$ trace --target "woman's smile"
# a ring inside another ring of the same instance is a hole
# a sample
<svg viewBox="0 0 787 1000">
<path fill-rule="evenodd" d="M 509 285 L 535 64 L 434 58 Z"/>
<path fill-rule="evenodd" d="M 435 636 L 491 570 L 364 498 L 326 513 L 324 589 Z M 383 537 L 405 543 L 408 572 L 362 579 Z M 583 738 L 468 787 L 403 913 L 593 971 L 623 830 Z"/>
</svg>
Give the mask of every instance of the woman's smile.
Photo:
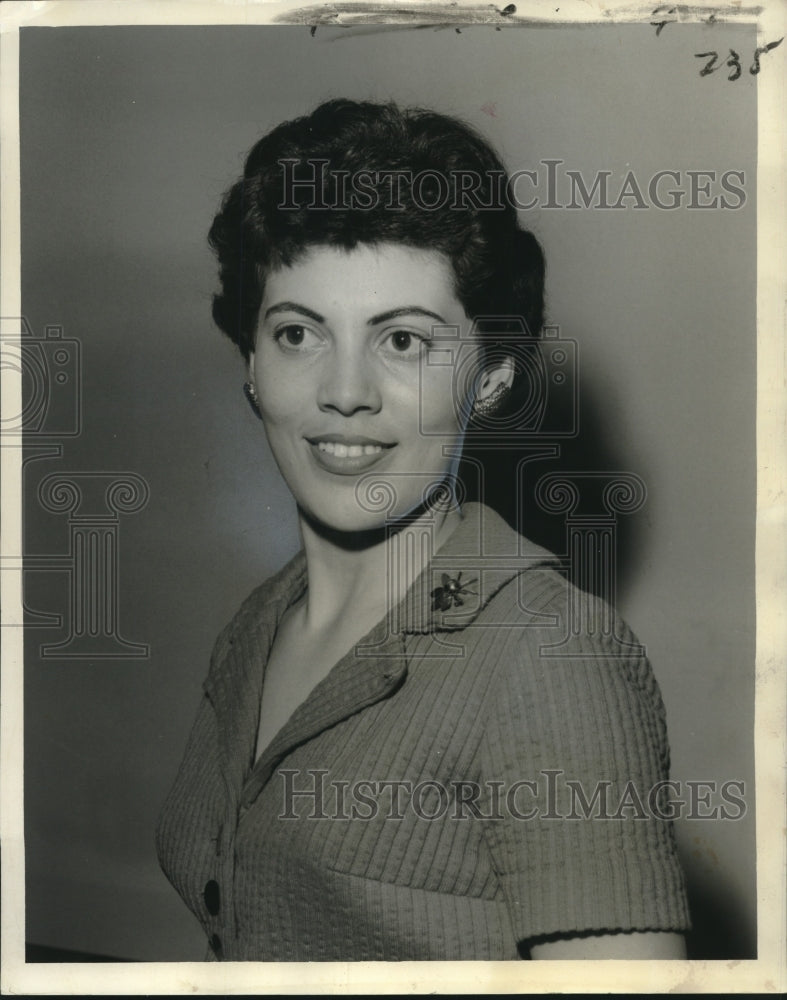
<svg viewBox="0 0 787 1000">
<path fill-rule="evenodd" d="M 267 436 L 276 461 L 300 508 L 314 519 L 340 531 L 368 530 L 420 506 L 427 492 L 446 478 L 460 449 L 464 423 L 462 401 L 456 400 L 453 363 L 446 363 L 445 343 L 436 348 L 437 328 L 451 328 L 454 338 L 469 322 L 455 293 L 451 263 L 439 252 L 386 243 L 359 246 L 350 251 L 326 246 L 312 247 L 292 265 L 274 270 L 267 277 L 250 374 L 255 384 Z M 378 471 L 392 503 L 386 510 L 372 510 L 355 495 L 359 475 Z"/>
<path fill-rule="evenodd" d="M 305 439 L 311 447 L 315 460 L 319 466 L 329 472 L 341 475 L 354 475 L 372 468 L 395 447 L 395 443 L 385 443 L 364 437 L 330 434 L 317 436 Z"/>
</svg>

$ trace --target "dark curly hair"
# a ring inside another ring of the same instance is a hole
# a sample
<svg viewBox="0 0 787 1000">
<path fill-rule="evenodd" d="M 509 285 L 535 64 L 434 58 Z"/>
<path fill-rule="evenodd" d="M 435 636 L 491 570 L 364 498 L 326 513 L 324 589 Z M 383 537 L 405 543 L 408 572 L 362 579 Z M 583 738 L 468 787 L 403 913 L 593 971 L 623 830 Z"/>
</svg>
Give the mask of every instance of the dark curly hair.
<svg viewBox="0 0 787 1000">
<path fill-rule="evenodd" d="M 267 272 L 294 262 L 310 246 L 327 245 L 351 249 L 358 245 L 391 242 L 440 251 L 450 259 L 455 277 L 455 292 L 469 317 L 516 315 L 525 320 L 529 336 L 538 336 L 543 322 L 544 258 L 535 236 L 519 227 L 516 210 L 507 196 L 508 179 L 504 167 L 489 145 L 469 126 L 451 117 L 424 109 L 401 109 L 395 104 L 334 100 L 321 104 L 311 114 L 280 124 L 256 143 L 247 157 L 243 177 L 228 191 L 210 229 L 209 242 L 219 258 L 221 291 L 213 298 L 213 316 L 217 326 L 235 342 L 246 360 L 254 348 L 254 339 Z"/>
</svg>

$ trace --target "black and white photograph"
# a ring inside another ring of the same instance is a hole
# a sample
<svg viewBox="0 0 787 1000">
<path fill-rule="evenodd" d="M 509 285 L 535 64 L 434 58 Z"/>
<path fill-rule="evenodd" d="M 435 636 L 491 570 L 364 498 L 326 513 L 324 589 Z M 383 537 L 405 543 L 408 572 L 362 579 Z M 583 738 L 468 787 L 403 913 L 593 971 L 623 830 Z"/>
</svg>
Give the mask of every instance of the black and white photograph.
<svg viewBox="0 0 787 1000">
<path fill-rule="evenodd" d="M 95 993 L 783 991 L 784 961 L 784 416 L 784 98 L 787 12 L 781 4 L 746 7 L 428 4 L 128 3 L 3 4 L 2 42 L 3 724 L 3 989 L 10 992 Z"/>
</svg>

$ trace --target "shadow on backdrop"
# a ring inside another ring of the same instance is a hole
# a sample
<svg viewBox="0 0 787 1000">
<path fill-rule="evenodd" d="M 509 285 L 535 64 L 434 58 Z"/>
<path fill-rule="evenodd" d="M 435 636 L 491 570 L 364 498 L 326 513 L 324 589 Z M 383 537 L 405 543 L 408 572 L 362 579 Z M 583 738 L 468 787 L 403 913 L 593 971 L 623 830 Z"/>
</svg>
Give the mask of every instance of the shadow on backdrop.
<svg viewBox="0 0 787 1000">
<path fill-rule="evenodd" d="M 545 433 L 517 435 L 496 434 L 493 430 L 466 442 L 459 474 L 468 501 L 483 500 L 520 533 L 564 559 L 565 573 L 574 584 L 605 598 L 625 592 L 627 582 L 641 558 L 640 550 L 643 540 L 642 517 L 622 515 L 614 518 L 615 547 L 612 580 L 586 574 L 572 562 L 569 554 L 567 514 L 548 511 L 537 495 L 537 483 L 545 476 L 558 477 L 579 486 L 580 503 L 571 516 L 582 515 L 590 522 L 604 517 L 603 488 L 611 473 L 637 474 L 610 434 L 611 421 L 605 417 L 601 394 L 586 376 L 578 382 L 573 400 L 569 395 L 550 396 L 543 411 L 543 426 L 567 429 L 575 416 L 576 434 L 558 437 Z M 696 871 L 689 858 L 683 858 L 693 928 L 686 936 L 688 958 L 694 960 L 740 960 L 757 958 L 756 926 L 750 928 L 742 918 L 743 908 L 730 884 L 721 880 L 711 883 Z M 521 399 L 512 401 L 505 412 L 509 413 L 521 404 Z M 598 552 L 600 565 L 604 555 Z M 575 405 L 577 413 L 568 412 Z M 547 454 L 551 445 L 555 453 Z"/>
<path fill-rule="evenodd" d="M 576 380 L 570 392 L 551 393 L 554 367 L 547 362 L 545 384 L 535 385 L 533 378 L 522 380 L 518 394 L 498 416 L 503 425 L 517 413 L 534 411 L 528 396 L 541 395 L 537 419 L 541 429 L 519 434 L 509 431 L 498 432 L 492 424 L 488 431 L 468 436 L 459 473 L 468 501 L 483 500 L 524 536 L 565 559 L 570 580 L 602 597 L 609 582 L 597 577 L 594 586 L 576 577 L 576 567 L 570 563 L 567 542 L 567 513 L 549 510 L 536 495 L 537 484 L 547 475 L 571 482 L 578 493 L 578 504 L 572 515 L 598 522 L 610 519 L 603 500 L 604 487 L 621 472 L 639 478 L 609 434 L 598 394 L 586 376 Z M 638 518 L 624 514 L 614 517 L 615 557 L 613 565 L 615 589 L 623 589 L 629 571 L 637 564 L 642 534 Z M 551 341 L 541 341 L 541 349 L 551 350 Z"/>
</svg>

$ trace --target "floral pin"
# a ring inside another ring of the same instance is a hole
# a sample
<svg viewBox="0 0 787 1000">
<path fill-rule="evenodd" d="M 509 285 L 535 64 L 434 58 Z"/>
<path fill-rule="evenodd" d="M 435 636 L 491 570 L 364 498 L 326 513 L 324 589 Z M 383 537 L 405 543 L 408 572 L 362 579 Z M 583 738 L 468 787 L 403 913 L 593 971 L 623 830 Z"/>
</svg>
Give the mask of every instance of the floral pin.
<svg viewBox="0 0 787 1000">
<path fill-rule="evenodd" d="M 442 586 L 433 589 L 431 593 L 433 611 L 445 611 L 455 607 L 459 607 L 464 604 L 463 595 L 474 595 L 478 593 L 467 588 L 474 583 L 475 579 L 468 581 L 464 585 L 461 581 L 462 574 L 461 570 L 455 579 L 446 574 L 442 573 Z"/>
</svg>

